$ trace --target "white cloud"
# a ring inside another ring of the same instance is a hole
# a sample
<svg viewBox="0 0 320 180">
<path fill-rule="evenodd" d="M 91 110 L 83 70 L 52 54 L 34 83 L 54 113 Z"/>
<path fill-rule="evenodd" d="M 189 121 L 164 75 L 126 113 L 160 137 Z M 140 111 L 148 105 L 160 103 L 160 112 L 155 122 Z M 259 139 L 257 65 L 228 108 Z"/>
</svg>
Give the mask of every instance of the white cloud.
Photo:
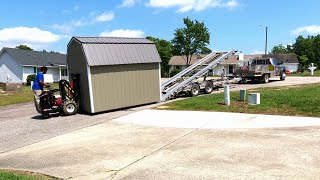
<svg viewBox="0 0 320 180">
<path fill-rule="evenodd" d="M 297 28 L 290 33 L 293 35 L 299 35 L 303 34 L 314 35 L 320 34 L 320 25 L 309 25 L 311 26 L 306 26 Z"/>
<path fill-rule="evenodd" d="M 105 12 L 100 15 L 96 16 L 95 20 L 100 22 L 104 22 L 113 20 L 114 18 L 114 13 L 111 11 L 107 12 Z"/>
<path fill-rule="evenodd" d="M 139 0 L 123 0 L 121 5 L 119 6 L 122 7 L 131 7 L 135 5 Z"/>
<path fill-rule="evenodd" d="M 201 11 L 210 8 L 222 7 L 231 9 L 236 7 L 240 5 L 239 4 L 236 0 L 226 0 L 228 1 L 222 0 L 150 0 L 147 4 L 147 6 L 158 8 L 171 8 L 176 7 L 178 8 L 178 12 L 186 12 L 192 10 L 197 11 Z"/>
<path fill-rule="evenodd" d="M 132 37 L 139 38 L 144 37 L 144 32 L 140 30 L 136 30 L 122 29 L 118 29 L 120 30 L 107 31 L 100 33 L 100 36 L 109 37 Z"/>
<path fill-rule="evenodd" d="M 265 51 L 257 50 L 252 51 L 254 52 L 248 53 L 251 54 L 265 54 Z"/>
<path fill-rule="evenodd" d="M 35 28 L 25 27 L 14 27 L 12 28 L 8 28 L 0 29 L 0 43 L 1 47 L 14 47 L 18 45 L 23 44 L 27 45 L 33 48 L 39 48 L 48 46 L 48 44 L 56 42 L 62 38 L 63 38 L 63 36 L 57 35 L 52 33 L 48 31 L 42 30 L 38 28 L 34 27 Z"/>
<path fill-rule="evenodd" d="M 56 30 L 60 30 L 59 31 L 65 34 L 71 33 L 74 28 L 84 26 L 89 24 L 89 22 L 84 20 L 72 20 L 71 22 L 62 24 L 55 24 L 50 27 Z"/>
</svg>

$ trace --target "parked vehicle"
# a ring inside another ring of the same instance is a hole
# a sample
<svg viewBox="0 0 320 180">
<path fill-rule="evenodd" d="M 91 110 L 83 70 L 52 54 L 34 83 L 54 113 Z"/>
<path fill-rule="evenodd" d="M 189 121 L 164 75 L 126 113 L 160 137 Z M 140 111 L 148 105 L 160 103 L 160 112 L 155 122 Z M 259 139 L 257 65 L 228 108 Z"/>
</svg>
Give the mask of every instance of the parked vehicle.
<svg viewBox="0 0 320 180">
<path fill-rule="evenodd" d="M 240 77 L 242 81 L 242 82 L 246 82 L 248 80 L 254 81 L 258 81 L 262 83 L 268 83 L 270 78 L 280 77 L 280 80 L 285 80 L 286 76 L 286 70 L 285 66 L 281 65 L 284 64 L 279 62 L 274 58 L 261 58 L 259 59 L 255 59 L 247 61 L 244 62 L 242 66 L 236 68 L 234 75 L 234 77 Z"/>
</svg>

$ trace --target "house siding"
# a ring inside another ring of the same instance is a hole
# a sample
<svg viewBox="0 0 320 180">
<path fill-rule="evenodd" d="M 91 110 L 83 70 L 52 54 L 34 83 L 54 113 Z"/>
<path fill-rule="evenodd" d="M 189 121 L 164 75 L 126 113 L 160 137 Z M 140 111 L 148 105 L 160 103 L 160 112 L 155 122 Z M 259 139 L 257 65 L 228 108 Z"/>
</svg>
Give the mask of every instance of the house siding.
<svg viewBox="0 0 320 180">
<path fill-rule="evenodd" d="M 10 81 L 8 82 L 17 83 L 21 83 L 22 81 L 22 74 L 23 70 L 21 65 L 6 52 L 5 52 L 1 55 L 0 60 L 0 82 L 7 82 L 7 75 L 11 76 L 10 77 Z"/>
<path fill-rule="evenodd" d="M 90 104 L 90 96 L 88 75 L 87 68 L 86 57 L 83 53 L 81 45 L 75 41 L 72 41 L 70 45 L 68 46 L 67 61 L 69 73 L 69 77 L 72 74 L 80 74 L 80 91 L 81 97 L 80 106 L 81 110 L 90 113 L 92 112 Z"/>
<path fill-rule="evenodd" d="M 159 65 L 159 63 L 148 63 L 144 64 L 135 64 L 119 65 L 99 66 L 95 66 L 89 67 L 92 75 L 92 86 L 93 92 L 94 106 L 95 112 L 99 112 L 121 108 L 156 102 L 160 101 Z"/>
</svg>

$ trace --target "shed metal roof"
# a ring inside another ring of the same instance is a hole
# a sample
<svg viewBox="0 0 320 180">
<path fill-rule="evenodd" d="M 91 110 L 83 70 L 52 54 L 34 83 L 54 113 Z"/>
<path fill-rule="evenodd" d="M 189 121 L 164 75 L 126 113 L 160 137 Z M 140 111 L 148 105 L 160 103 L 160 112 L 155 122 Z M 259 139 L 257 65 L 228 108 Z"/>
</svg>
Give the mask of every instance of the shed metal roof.
<svg viewBox="0 0 320 180">
<path fill-rule="evenodd" d="M 2 52 L 6 52 L 9 54 L 22 65 L 27 66 L 45 66 L 62 65 L 66 65 L 66 55 L 64 54 L 52 53 L 44 52 L 29 50 L 25 50 L 13 48 L 6 48 L 6 47 L 2 49 L 0 54 L 4 53 Z"/>
<path fill-rule="evenodd" d="M 80 42 L 82 43 L 91 44 L 153 44 L 155 43 L 147 39 L 143 38 L 133 38 L 115 37 L 73 37 L 76 39 Z"/>
<path fill-rule="evenodd" d="M 109 65 L 128 64 L 153 63 L 157 63 L 162 62 L 156 48 L 155 44 L 153 42 L 143 38 L 126 38 L 104 37 L 73 37 L 77 42 L 82 44 L 83 51 L 86 57 L 88 65 L 91 66 Z"/>
</svg>

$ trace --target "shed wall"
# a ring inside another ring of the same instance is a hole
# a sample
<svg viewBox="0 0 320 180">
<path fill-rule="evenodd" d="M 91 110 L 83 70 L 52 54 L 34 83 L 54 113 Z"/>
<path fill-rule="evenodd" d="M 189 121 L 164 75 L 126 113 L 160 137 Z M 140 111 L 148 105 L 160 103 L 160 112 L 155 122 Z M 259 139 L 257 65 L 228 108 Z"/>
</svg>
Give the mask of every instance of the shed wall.
<svg viewBox="0 0 320 180">
<path fill-rule="evenodd" d="M 150 63 L 146 64 L 134 64 L 120 65 L 98 66 L 94 66 L 90 67 L 92 76 L 92 83 L 94 106 L 95 112 L 100 112 L 115 109 L 150 103 L 156 102 L 160 101 L 160 86 L 159 67 L 159 63 Z"/>
<path fill-rule="evenodd" d="M 67 61 L 69 73 L 69 78 L 71 81 L 71 74 L 80 74 L 80 91 L 82 100 L 80 102 L 80 106 L 81 110 L 86 111 L 84 112 L 92 113 L 91 107 L 90 104 L 90 94 L 88 80 L 86 57 L 83 53 L 82 48 L 80 44 L 74 41 L 68 46 Z"/>
</svg>

